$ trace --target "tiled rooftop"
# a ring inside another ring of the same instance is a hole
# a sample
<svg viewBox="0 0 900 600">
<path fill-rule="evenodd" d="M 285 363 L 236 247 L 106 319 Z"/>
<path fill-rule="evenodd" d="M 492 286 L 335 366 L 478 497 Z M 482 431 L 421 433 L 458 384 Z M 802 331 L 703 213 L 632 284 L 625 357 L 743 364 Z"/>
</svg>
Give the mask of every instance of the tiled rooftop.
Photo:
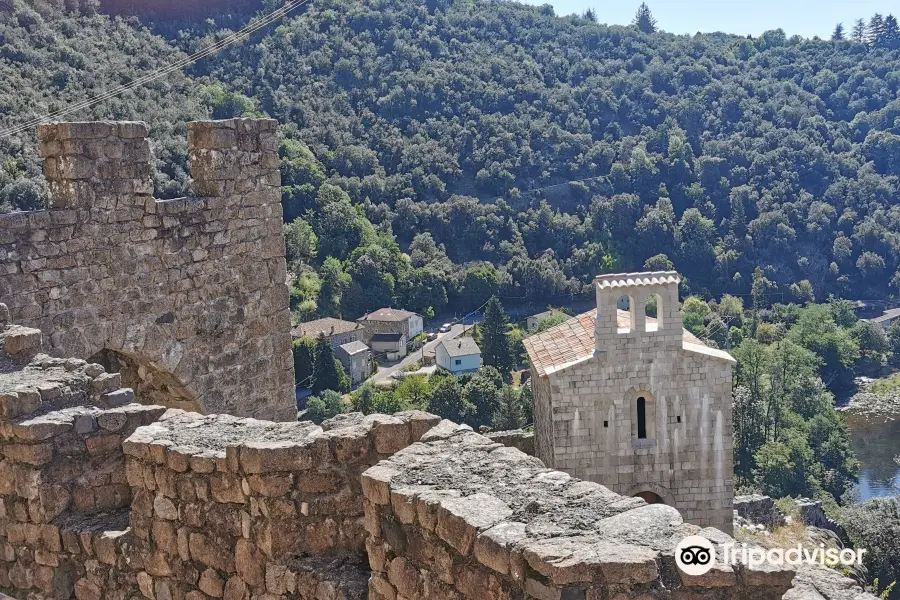
<svg viewBox="0 0 900 600">
<path fill-rule="evenodd" d="M 602 289 L 625 287 L 671 284 L 680 284 L 680 277 L 676 271 L 655 271 L 653 272 L 641 272 L 617 274 L 600 275 L 595 278 L 595 282 Z"/>
<path fill-rule="evenodd" d="M 358 319 L 358 321 L 380 321 L 395 322 L 404 321 L 416 314 L 412 312 L 400 309 L 386 308 L 381 308 Z"/>
<path fill-rule="evenodd" d="M 292 335 L 294 338 L 307 337 L 317 338 L 320 334 L 327 337 L 360 329 L 362 326 L 357 323 L 330 317 L 326 317 L 312 321 L 302 323 L 292 329 Z"/>
<path fill-rule="evenodd" d="M 555 368 L 592 355 L 595 348 L 595 338 L 594 325 L 595 309 L 578 315 L 541 333 L 525 338 L 523 342 L 533 364 L 536 376 L 543 376 Z M 704 347 L 705 344 L 688 331 L 683 329 L 683 343 Z M 623 328 L 629 327 L 630 316 L 627 311 L 617 310 L 618 327 Z M 648 316 L 646 320 L 647 326 L 655 326 L 657 320 Z"/>
</svg>

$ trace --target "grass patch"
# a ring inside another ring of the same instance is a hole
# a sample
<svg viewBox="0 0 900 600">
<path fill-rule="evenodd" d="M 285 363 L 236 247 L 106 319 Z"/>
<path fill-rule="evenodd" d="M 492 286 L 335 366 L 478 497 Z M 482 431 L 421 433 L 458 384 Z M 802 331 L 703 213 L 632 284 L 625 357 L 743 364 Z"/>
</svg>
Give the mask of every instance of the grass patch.
<svg viewBox="0 0 900 600">
<path fill-rule="evenodd" d="M 900 393 L 900 373 L 885 378 L 874 381 L 868 385 L 868 391 L 877 395 L 884 396 L 896 393 Z"/>
</svg>

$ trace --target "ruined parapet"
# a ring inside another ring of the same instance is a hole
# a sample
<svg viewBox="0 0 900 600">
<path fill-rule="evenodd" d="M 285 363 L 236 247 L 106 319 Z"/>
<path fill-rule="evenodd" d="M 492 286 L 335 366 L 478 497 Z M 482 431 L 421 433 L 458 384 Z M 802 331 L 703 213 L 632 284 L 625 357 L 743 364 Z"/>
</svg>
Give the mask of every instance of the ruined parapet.
<svg viewBox="0 0 900 600">
<path fill-rule="evenodd" d="M 125 442 L 128 481 L 135 490 L 131 516 L 134 552 L 151 558 L 139 568 L 138 581 L 156 597 L 181 597 L 197 588 L 212 596 L 211 590 L 225 591 L 226 598 L 259 597 L 267 593 L 275 596 L 315 600 L 321 597 L 310 591 L 317 576 L 323 581 L 329 578 L 310 563 L 337 565 L 346 598 L 365 585 L 369 574 L 362 559 L 365 543 L 360 473 L 418 439 L 440 419 L 424 413 L 401 413 L 395 416 L 350 414 L 338 417 L 319 426 L 309 422 L 277 423 L 219 415 L 207 417 L 170 409 L 156 424 L 139 429 Z"/>
<path fill-rule="evenodd" d="M 76 122 L 47 124 L 38 127 L 41 154 L 45 158 L 44 172 L 50 188 L 50 209 L 102 209 L 112 211 L 123 210 L 129 206 L 139 208 L 143 213 L 144 203 L 148 198 L 152 200 L 153 187 L 150 175 L 150 151 L 147 125 L 141 122 Z"/>
<path fill-rule="evenodd" d="M 296 418 L 278 160 L 275 120 L 231 119 L 189 123 L 189 159 L 196 197 L 161 201 L 153 198 L 147 125 L 133 122 L 53 123 L 38 128 L 51 195 L 50 210 L 0 215 L 0 299 L 9 305 L 12 320 L 46 332 L 45 351 L 52 355 L 101 361 L 106 367 L 118 369 L 142 402 L 166 401 L 169 407 L 290 421 Z"/>
<path fill-rule="evenodd" d="M 734 541 L 716 529 L 704 529 L 684 523 L 678 511 L 667 505 L 646 505 L 642 499 L 621 496 L 598 484 L 577 480 L 564 473 L 545 468 L 539 460 L 474 433 L 470 428 L 444 421 L 416 443 L 364 473 L 367 545 L 372 574 L 369 599 L 425 598 L 494 600 L 523 597 L 560 599 L 639 598 L 777 599 L 790 587 L 793 571 L 768 564 L 758 569 L 718 565 L 704 575 L 695 578 L 682 574 L 675 565 L 674 548 L 686 536 L 700 533 L 719 545 Z"/>
<path fill-rule="evenodd" d="M 733 501 L 734 512 L 736 516 L 753 525 L 761 525 L 769 529 L 776 527 L 783 526 L 786 522 L 785 516 L 775 503 L 771 497 L 757 494 L 752 495 L 736 496 Z"/>
<path fill-rule="evenodd" d="M 840 540 L 847 541 L 849 538 L 843 526 L 827 515 L 821 500 L 815 500 L 807 498 L 799 498 L 795 500 L 799 519 L 807 526 L 823 529 L 833 532 Z"/>
<path fill-rule="evenodd" d="M 0 588 L 16 590 L 18 597 L 68 598 L 78 587 L 88 585 L 90 577 L 108 579 L 108 564 L 89 564 L 91 559 L 104 551 L 106 542 L 99 540 L 109 531 L 127 528 L 127 508 L 131 502 L 131 489 L 125 480 L 125 459 L 121 445 L 122 439 L 162 414 L 164 408 L 134 404 L 132 391 L 120 388 L 120 375 L 106 373 L 101 366 L 76 359 L 59 359 L 40 354 L 41 331 L 8 324 L 0 324 L 0 523 Z M 0 317 L 5 317 L 5 305 L 0 304 Z"/>
<path fill-rule="evenodd" d="M 492 441 L 516 448 L 528 455 L 534 456 L 535 452 L 535 434 L 534 430 L 519 429 L 515 430 L 511 430 L 491 432 L 486 433 L 485 436 Z"/>
</svg>

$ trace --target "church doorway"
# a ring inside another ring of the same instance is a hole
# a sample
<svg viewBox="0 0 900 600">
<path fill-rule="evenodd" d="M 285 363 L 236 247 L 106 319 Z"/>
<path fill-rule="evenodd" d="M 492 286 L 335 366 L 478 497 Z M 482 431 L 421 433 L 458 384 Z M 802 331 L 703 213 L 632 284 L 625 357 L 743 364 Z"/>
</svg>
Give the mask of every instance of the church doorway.
<svg viewBox="0 0 900 600">
<path fill-rule="evenodd" d="M 665 503 L 662 498 L 657 494 L 651 491 L 643 491 L 634 495 L 635 497 L 639 497 L 643 499 L 647 504 L 663 504 Z"/>
</svg>

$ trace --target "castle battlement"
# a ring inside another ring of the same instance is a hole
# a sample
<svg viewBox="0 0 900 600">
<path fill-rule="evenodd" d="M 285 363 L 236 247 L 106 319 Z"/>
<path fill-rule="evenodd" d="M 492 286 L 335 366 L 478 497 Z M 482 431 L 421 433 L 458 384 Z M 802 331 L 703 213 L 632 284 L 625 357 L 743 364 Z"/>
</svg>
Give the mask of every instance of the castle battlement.
<svg viewBox="0 0 900 600">
<path fill-rule="evenodd" d="M 142 400 L 200 412 L 219 412 L 284 420 L 296 419 L 280 188 L 277 123 L 267 119 L 231 119 L 188 123 L 188 153 L 194 196 L 172 200 L 155 200 L 150 176 L 152 159 L 147 125 L 137 122 L 56 123 L 39 126 L 38 135 L 51 195 L 49 210 L 0 215 L 0 300 L 8 305 L 14 320 L 47 332 L 45 351 L 52 355 L 91 358 L 120 373 Z"/>
</svg>

